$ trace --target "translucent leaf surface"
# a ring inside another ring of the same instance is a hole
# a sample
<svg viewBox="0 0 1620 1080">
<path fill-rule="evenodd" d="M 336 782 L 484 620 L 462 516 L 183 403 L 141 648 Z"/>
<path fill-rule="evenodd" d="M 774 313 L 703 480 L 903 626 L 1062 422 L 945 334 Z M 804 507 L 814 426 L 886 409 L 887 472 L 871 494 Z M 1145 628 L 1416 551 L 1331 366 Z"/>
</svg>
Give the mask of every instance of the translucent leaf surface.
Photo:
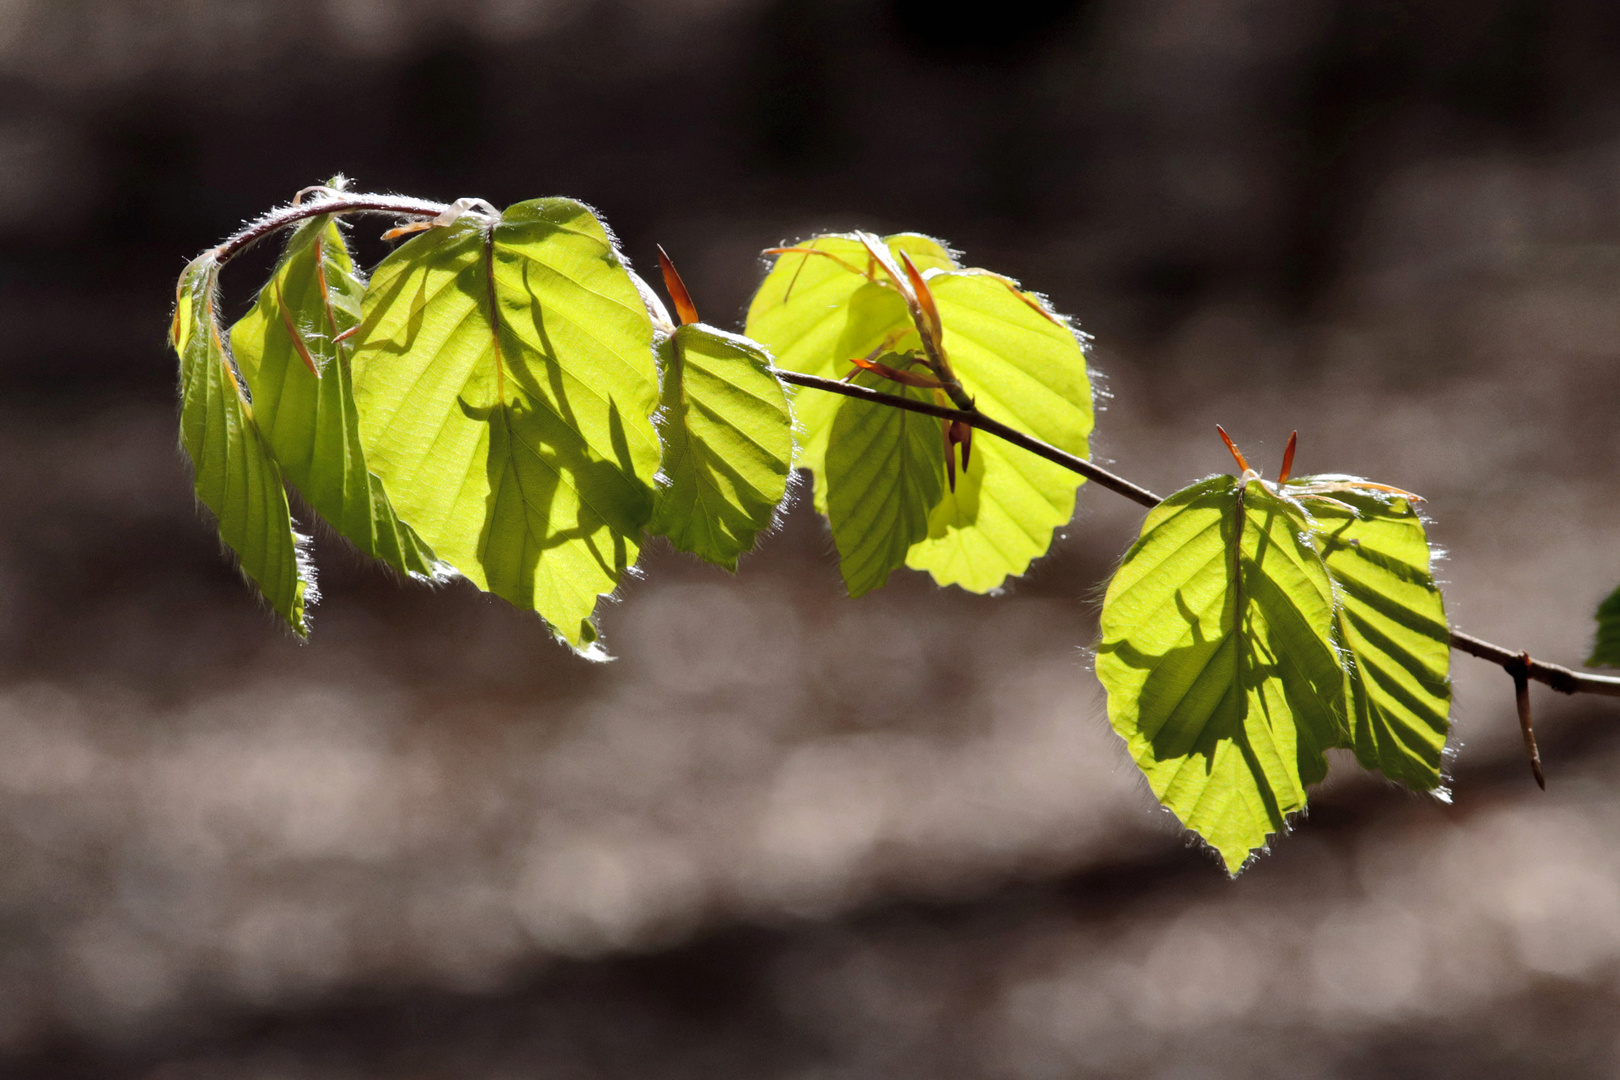
<svg viewBox="0 0 1620 1080">
<path fill-rule="evenodd" d="M 1351 722 L 1351 744 L 1361 765 L 1422 791 L 1439 787 L 1442 753 L 1448 733 L 1451 694 L 1449 679 L 1450 639 L 1442 596 L 1431 575 L 1429 547 L 1422 522 L 1407 499 L 1335 490 L 1331 496 L 1343 506 L 1311 499 L 1307 505 L 1316 523 L 1316 541 L 1339 596 L 1337 619 L 1338 641 L 1349 654 L 1346 712 Z M 1310 478 L 1284 489 L 1285 493 L 1310 484 Z"/>
<path fill-rule="evenodd" d="M 170 337 L 181 367 L 181 444 L 193 463 L 196 496 L 216 516 L 222 541 L 235 553 L 242 571 L 299 636 L 307 636 L 306 604 L 316 600 L 313 573 L 301 549 L 306 539 L 295 533 L 280 470 L 256 426 L 252 408 L 243 395 L 224 343 L 216 314 L 217 268 L 210 253 L 189 264 L 181 279 Z"/>
<path fill-rule="evenodd" d="M 359 324 L 364 288 L 334 218 L 313 218 L 296 231 L 252 310 L 231 329 L 231 347 L 253 396 L 255 419 L 284 473 L 310 506 L 363 552 L 388 563 L 403 574 L 436 577 L 433 555 L 409 527 L 399 521 L 380 482 L 368 469 L 361 445 L 352 385 L 353 338 L 342 337 Z"/>
<path fill-rule="evenodd" d="M 779 255 L 750 304 L 745 333 L 768 347 L 782 368 L 825 377 L 842 378 L 849 368 L 838 361 L 870 353 L 892 329 L 908 327 L 905 305 L 894 291 L 868 283 L 865 272 L 887 281 L 887 275 L 855 236 L 836 234 L 816 237 L 796 246 L 823 254 L 797 251 Z M 825 490 L 819 473 L 832 423 L 841 403 L 835 396 L 810 389 L 794 393 L 794 413 L 799 429 L 800 460 L 796 463 L 818 472 L 814 496 L 816 509 L 826 514 Z M 883 239 L 892 252 L 905 251 L 920 270 L 955 268 L 949 251 L 938 241 L 916 234 L 896 234 Z"/>
<path fill-rule="evenodd" d="M 1596 613 L 1598 628 L 1596 640 L 1592 654 L 1586 663 L 1596 666 L 1620 667 L 1620 588 L 1602 602 Z"/>
<path fill-rule="evenodd" d="M 354 367 L 363 447 L 372 469 L 382 478 L 399 515 L 439 556 L 479 586 L 542 615 L 561 638 L 587 653 L 598 635 L 591 617 L 599 596 L 611 592 L 638 556 L 641 533 L 650 518 L 659 448 L 650 417 L 657 402 L 650 317 L 609 235 L 587 207 L 568 199 L 545 199 L 514 205 L 496 222 L 472 215 L 419 234 L 383 260 L 368 288 Z"/>
<path fill-rule="evenodd" d="M 889 237 L 891 250 L 905 249 L 925 273 L 943 320 L 945 350 L 965 390 L 986 413 L 1068 451 L 1084 457 L 1093 421 L 1091 393 L 1081 346 L 1072 329 L 1050 313 L 1034 294 L 1022 292 L 1004 277 L 947 265 L 942 248 L 918 254 L 915 238 Z M 929 534 L 908 553 L 907 565 L 929 571 L 936 581 L 983 593 L 1026 571 L 1031 561 L 1048 550 L 1055 530 L 1071 519 L 1081 476 L 987 436 L 976 440 L 971 465 L 931 516 Z M 795 252 L 781 255 L 751 305 L 747 332 L 772 350 L 780 367 L 832 378 L 848 374 L 848 360 L 878 350 L 903 352 L 920 348 L 903 298 L 883 284 L 888 278 L 853 237 L 820 237 L 806 245 L 837 254 L 837 259 Z M 826 393 L 805 389 L 795 395 L 795 412 L 802 429 L 800 463 L 816 474 L 816 508 L 828 512 L 824 470 L 832 421 L 841 406 Z"/>
<path fill-rule="evenodd" d="M 1325 749 L 1347 741 L 1341 710 L 1345 677 L 1335 654 L 1333 589 L 1298 509 L 1254 480 L 1241 489 L 1230 475 L 1189 486 L 1154 509 L 1110 585 L 1103 608 L 1096 671 L 1107 692 L 1109 716 L 1161 802 L 1220 853 L 1230 873 L 1239 870 L 1250 852 L 1285 827 L 1288 814 L 1305 808 L 1306 787 L 1326 775 Z"/>
<path fill-rule="evenodd" d="M 682 325 L 660 345 L 664 369 L 657 425 L 665 447 L 650 532 L 667 536 L 675 546 L 734 572 L 739 556 L 753 547 L 757 533 L 770 524 L 785 494 L 793 450 L 792 421 L 783 386 L 768 370 L 769 360 L 753 341 L 700 324 Z"/>
<path fill-rule="evenodd" d="M 956 373 L 978 407 L 998 420 L 1077 456 L 1086 457 L 1093 420 L 1092 394 L 1080 345 L 1072 330 L 1050 315 L 1032 294 L 1016 292 L 1003 278 L 985 274 L 943 273 L 929 280 L 943 320 L 946 347 Z M 1050 547 L 1054 531 L 1072 519 L 1081 476 L 991 436 L 975 439 L 971 465 L 930 516 L 929 538 L 913 548 L 907 561 L 910 567 L 929 571 L 940 585 L 954 584 L 975 592 L 986 592 L 1021 574 Z"/>
<path fill-rule="evenodd" d="M 839 398 L 842 403 L 833 422 L 824 468 L 829 522 L 840 557 L 840 569 L 852 598 L 884 585 L 893 569 L 902 566 L 912 545 L 927 535 L 930 512 L 945 494 L 944 451 L 941 422 L 932 417 L 851 398 Z M 858 384 L 931 402 L 932 392 L 897 385 L 865 371 L 852 380 Z"/>
</svg>

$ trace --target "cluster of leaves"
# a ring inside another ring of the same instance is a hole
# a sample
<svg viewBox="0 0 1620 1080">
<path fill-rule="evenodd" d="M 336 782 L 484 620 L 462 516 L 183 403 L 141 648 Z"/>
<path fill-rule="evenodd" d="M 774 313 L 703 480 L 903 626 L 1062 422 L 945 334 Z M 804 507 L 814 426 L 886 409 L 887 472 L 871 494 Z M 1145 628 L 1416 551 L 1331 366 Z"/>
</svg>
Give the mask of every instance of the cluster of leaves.
<svg viewBox="0 0 1620 1080">
<path fill-rule="evenodd" d="M 1360 764 L 1422 791 L 1439 789 L 1450 702 L 1448 624 L 1430 568 L 1430 551 L 1411 497 L 1349 477 L 1325 476 L 1270 483 L 1245 467 L 1240 477 L 1219 476 L 1191 485 L 1154 508 L 1106 593 L 1095 671 L 1108 692 L 1110 718 L 1161 802 L 1219 852 L 1232 873 L 1306 801 L 1305 788 L 1325 777 L 1327 748 L 1351 748 Z"/>
<path fill-rule="evenodd" d="M 196 488 L 245 574 L 295 632 L 305 636 L 316 585 L 306 537 L 295 531 L 286 488 L 358 548 L 413 579 L 461 578 L 538 615 L 582 656 L 603 656 L 593 611 L 633 567 L 650 534 L 731 571 L 782 507 L 794 466 L 809 470 L 852 597 L 879 587 L 901 565 L 928 572 L 940 584 L 985 593 L 1024 573 L 1072 516 L 1083 476 L 1000 438 L 971 439 L 973 414 L 989 415 L 1075 457 L 1086 454 L 1094 413 L 1081 337 L 1038 296 L 999 274 L 963 266 L 946 245 L 922 235 L 827 235 L 768 252 L 774 260 L 749 309 L 744 337 L 703 324 L 670 265 L 664 271 L 680 324 L 627 264 L 610 232 L 587 206 L 561 197 L 520 203 L 502 212 L 468 199 L 387 235 L 411 235 L 366 278 L 354 265 L 339 218 L 365 202 L 328 186 L 274 220 L 294 227 L 252 310 L 225 334 L 218 319 L 218 277 L 230 243 L 194 259 L 181 277 L 171 334 L 181 367 L 182 443 L 194 463 Z M 1236 869 L 1305 805 L 1305 789 L 1325 775 L 1325 749 L 1348 747 L 1362 765 L 1421 790 L 1438 789 L 1449 707 L 1447 626 L 1415 497 L 1349 477 L 1261 480 L 1240 458 L 1240 475 L 1201 480 L 1154 508 L 1107 592 L 1096 664 L 1113 722 L 1160 800 Z M 852 382 L 891 394 L 890 402 L 786 385 L 790 373 Z M 941 419 L 892 406 L 894 396 L 950 408 L 965 419 Z"/>
</svg>

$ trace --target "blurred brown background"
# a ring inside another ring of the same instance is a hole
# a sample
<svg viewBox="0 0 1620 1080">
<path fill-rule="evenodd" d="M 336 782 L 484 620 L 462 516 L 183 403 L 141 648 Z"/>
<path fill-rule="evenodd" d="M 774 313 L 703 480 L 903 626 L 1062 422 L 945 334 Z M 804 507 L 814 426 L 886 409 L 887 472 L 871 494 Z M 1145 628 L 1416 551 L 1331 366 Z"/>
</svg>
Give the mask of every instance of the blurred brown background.
<svg viewBox="0 0 1620 1080">
<path fill-rule="evenodd" d="M 641 267 L 665 244 L 712 322 L 739 320 L 768 245 L 828 228 L 922 229 L 1042 291 L 1089 330 L 1108 392 L 1096 453 L 1160 492 L 1226 467 L 1217 421 L 1271 469 L 1291 428 L 1301 430 L 1300 470 L 1358 472 L 1425 493 L 1457 626 L 1564 663 L 1586 655 L 1594 604 L 1620 577 L 1620 8 L 1607 0 L 1042 0 L 957 10 L 904 0 L 0 0 L 0 1074 L 68 1078 L 511 1078 L 1620 1077 L 1620 710 L 1535 690 L 1550 784 L 1538 793 L 1521 758 L 1507 675 L 1458 656 L 1451 806 L 1338 769 L 1294 834 L 1232 884 L 1155 806 L 1108 727 L 1088 659 L 1100 586 L 1141 520 L 1137 507 L 1093 489 L 1053 554 L 999 599 L 943 592 L 907 573 L 861 602 L 844 600 L 825 529 L 801 502 L 734 579 L 657 546 L 603 621 L 617 663 L 591 667 L 551 643 L 537 622 L 463 588 L 399 587 L 325 537 L 314 640 L 300 647 L 256 607 L 193 510 L 162 333 L 182 261 L 262 210 L 340 169 L 367 189 L 496 201 L 569 193 L 599 207 Z M 269 252 L 226 274 L 235 305 L 245 306 Z"/>
</svg>

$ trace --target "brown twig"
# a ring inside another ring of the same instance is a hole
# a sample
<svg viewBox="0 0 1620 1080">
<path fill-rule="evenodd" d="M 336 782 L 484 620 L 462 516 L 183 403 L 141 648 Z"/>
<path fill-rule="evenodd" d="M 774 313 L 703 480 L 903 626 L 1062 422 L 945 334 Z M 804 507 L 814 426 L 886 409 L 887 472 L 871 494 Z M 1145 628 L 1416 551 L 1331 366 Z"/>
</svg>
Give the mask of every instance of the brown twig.
<svg viewBox="0 0 1620 1080">
<path fill-rule="evenodd" d="M 1582 693 L 1620 697 L 1620 678 L 1573 671 L 1566 667 L 1529 658 L 1525 653 L 1513 651 L 1477 638 L 1457 630 L 1452 630 L 1450 634 L 1452 646 L 1473 656 L 1495 663 L 1511 672 L 1512 666 L 1523 662 L 1527 678 L 1544 683 L 1556 691 L 1570 695 Z"/>
<path fill-rule="evenodd" d="M 873 390 L 850 383 L 774 368 L 772 373 L 786 382 L 949 420 L 960 421 L 974 428 L 987 432 L 1087 478 L 1150 509 L 1162 501 L 1159 496 L 1087 460 L 1061 450 L 993 419 L 976 410 L 969 411 L 916 400 Z"/>
<path fill-rule="evenodd" d="M 914 400 L 832 380 L 774 368 L 775 374 L 783 381 L 950 420 L 959 420 L 1062 466 L 1150 509 L 1163 501 L 1157 495 L 1082 458 L 1072 455 L 994 420 L 975 410 L 967 411 Z M 1498 665 L 1518 679 L 1540 681 L 1558 692 L 1571 695 L 1584 693 L 1620 698 L 1620 677 L 1584 673 L 1529 657 L 1527 653 L 1514 651 L 1454 629 L 1450 631 L 1451 647 Z M 1522 695 L 1521 719 L 1539 783 L 1545 784 L 1528 723 L 1528 697 Z"/>
</svg>

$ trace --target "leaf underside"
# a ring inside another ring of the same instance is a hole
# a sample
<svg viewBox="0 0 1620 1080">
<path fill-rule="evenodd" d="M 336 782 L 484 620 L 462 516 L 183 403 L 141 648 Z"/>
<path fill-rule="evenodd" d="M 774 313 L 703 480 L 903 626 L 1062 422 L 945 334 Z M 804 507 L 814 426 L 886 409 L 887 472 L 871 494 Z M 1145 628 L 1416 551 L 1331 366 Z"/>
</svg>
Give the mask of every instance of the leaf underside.
<svg viewBox="0 0 1620 1080">
<path fill-rule="evenodd" d="M 351 373 L 352 340 L 341 337 L 359 324 L 364 287 L 334 218 L 313 218 L 294 232 L 269 282 L 262 289 L 252 310 L 231 329 L 231 348 L 252 393 L 255 418 L 286 477 L 315 512 L 364 553 L 387 563 L 400 573 L 427 579 L 442 576 L 431 551 L 396 515 L 380 480 L 369 471 L 360 440 Z"/>
<path fill-rule="evenodd" d="M 650 317 L 614 243 L 589 208 L 569 199 L 542 199 L 510 206 L 497 222 L 470 215 L 415 236 L 382 261 L 366 294 L 353 371 L 362 445 L 372 469 L 386 484 L 399 516 L 445 561 L 480 587 L 541 615 L 559 637 L 586 655 L 600 655 L 592 616 L 599 597 L 611 593 L 638 557 L 643 528 L 651 515 L 659 446 L 650 417 L 657 402 Z"/>
<path fill-rule="evenodd" d="M 1091 392 L 1081 345 L 1072 329 L 1047 310 L 1039 298 L 1000 276 L 958 267 L 943 246 L 922 236 L 900 235 L 884 239 L 892 252 L 906 251 L 928 280 L 942 318 L 945 348 L 958 378 L 981 410 L 1073 454 L 1086 455 L 1093 418 Z M 885 284 L 889 278 L 854 236 L 817 236 L 803 245 L 837 258 L 795 251 L 780 255 L 750 305 L 746 332 L 772 350 L 782 368 L 825 377 L 844 377 L 850 359 L 881 351 L 918 353 L 921 345 L 901 296 Z M 928 535 L 911 545 L 906 565 L 930 572 L 936 581 L 984 593 L 1021 574 L 1049 548 L 1054 531 L 1071 519 L 1081 477 L 1001 440 L 985 438 L 976 440 L 971 463 L 930 515 Z M 795 395 L 795 411 L 802 433 L 798 463 L 814 472 L 816 509 L 828 512 L 827 457 L 834 419 L 843 406 L 830 395 L 813 391 Z"/>
<path fill-rule="evenodd" d="M 308 635 L 306 606 L 316 599 L 313 570 L 302 549 L 307 539 L 294 531 L 282 475 L 256 424 L 253 410 L 242 393 L 220 330 L 216 310 L 218 266 L 211 253 L 192 262 L 182 274 L 170 340 L 181 362 L 181 442 L 193 465 L 196 496 L 216 517 L 221 539 L 236 556 L 240 569 L 300 638 Z"/>
<path fill-rule="evenodd" d="M 829 523 L 840 558 L 840 569 L 851 597 L 857 597 L 885 584 L 892 570 L 903 565 L 912 546 L 928 535 L 930 513 L 945 494 L 943 432 L 939 419 L 879 404 L 845 397 L 834 419 L 824 468 Z M 854 378 L 855 384 L 901 394 L 919 401 L 933 401 L 933 392 L 895 384 L 865 371 Z"/>
<path fill-rule="evenodd" d="M 1107 692 L 1109 716 L 1162 804 L 1218 851 L 1231 874 L 1272 834 L 1285 831 L 1288 815 L 1305 808 L 1305 788 L 1326 775 L 1325 748 L 1345 743 L 1342 707 L 1344 675 L 1334 651 L 1334 593 L 1320 558 L 1304 538 L 1306 523 L 1296 507 L 1252 481 L 1240 493 L 1235 477 L 1221 476 L 1192 485 L 1149 512 L 1140 537 L 1107 589 L 1095 669 Z"/>
<path fill-rule="evenodd" d="M 752 341 L 700 324 L 681 326 L 659 345 L 663 372 L 657 427 L 665 447 L 649 532 L 668 537 L 674 546 L 734 572 L 739 556 L 752 548 L 758 532 L 769 526 L 785 496 L 793 452 L 792 418 L 782 384 L 768 370 L 768 358 Z"/>
</svg>

